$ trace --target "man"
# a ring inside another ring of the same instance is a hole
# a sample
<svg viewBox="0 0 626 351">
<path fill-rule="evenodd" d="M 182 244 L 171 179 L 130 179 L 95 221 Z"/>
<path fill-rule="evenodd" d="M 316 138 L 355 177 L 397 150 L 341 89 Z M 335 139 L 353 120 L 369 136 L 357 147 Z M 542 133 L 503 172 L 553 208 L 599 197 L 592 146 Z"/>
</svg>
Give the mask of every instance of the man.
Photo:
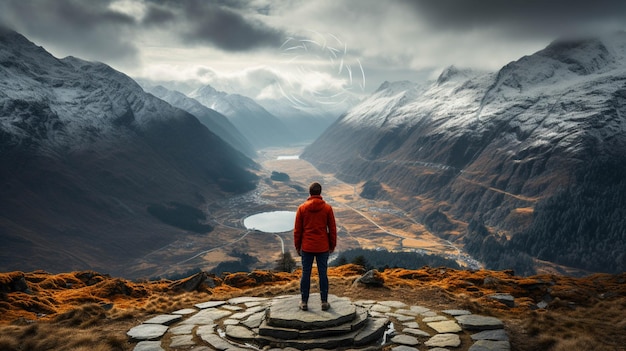
<svg viewBox="0 0 626 351">
<path fill-rule="evenodd" d="M 300 310 L 308 311 L 308 302 L 310 287 L 310 278 L 314 258 L 317 264 L 319 279 L 321 302 L 321 308 L 325 311 L 329 309 L 328 294 L 329 286 L 327 274 L 327 264 L 330 253 L 334 252 L 336 245 L 336 226 L 334 214 L 331 206 L 324 201 L 321 195 L 322 188 L 319 183 L 315 182 L 309 186 L 309 198 L 299 206 L 296 213 L 294 229 L 294 240 L 296 251 L 302 258 L 302 275 L 300 284 L 301 296 Z"/>
</svg>

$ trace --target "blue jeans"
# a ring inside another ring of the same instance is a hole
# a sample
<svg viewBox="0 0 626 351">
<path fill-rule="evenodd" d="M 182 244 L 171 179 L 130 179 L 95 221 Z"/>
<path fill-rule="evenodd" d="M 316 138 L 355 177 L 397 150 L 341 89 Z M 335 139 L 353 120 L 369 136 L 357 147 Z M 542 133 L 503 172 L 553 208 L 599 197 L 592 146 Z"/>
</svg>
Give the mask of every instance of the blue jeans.
<svg viewBox="0 0 626 351">
<path fill-rule="evenodd" d="M 326 303 L 328 300 L 328 295 L 329 285 L 327 272 L 329 252 L 317 253 L 310 253 L 302 251 L 301 253 L 302 257 L 302 275 L 300 283 L 300 287 L 302 299 L 303 302 L 307 303 L 308 301 L 310 290 L 310 279 L 312 270 L 313 260 L 315 259 L 318 270 L 321 301 Z"/>
</svg>

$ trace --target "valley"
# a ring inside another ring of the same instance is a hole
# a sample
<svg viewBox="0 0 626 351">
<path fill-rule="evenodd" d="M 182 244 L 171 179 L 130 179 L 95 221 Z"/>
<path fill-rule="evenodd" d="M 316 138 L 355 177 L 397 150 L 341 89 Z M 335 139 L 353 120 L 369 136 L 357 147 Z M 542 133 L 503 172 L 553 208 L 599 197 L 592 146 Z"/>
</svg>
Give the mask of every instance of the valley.
<svg viewBox="0 0 626 351">
<path fill-rule="evenodd" d="M 308 185 L 315 180 L 321 182 L 324 188 L 322 195 L 334 208 L 338 229 L 338 244 L 335 258 L 343 251 L 354 248 L 381 249 L 392 251 L 414 251 L 420 253 L 440 255 L 455 260 L 463 267 L 479 268 L 480 264 L 448 240 L 437 237 L 403 211 L 389 202 L 373 201 L 360 197 L 360 184 L 355 185 L 344 183 L 330 174 L 321 173 L 307 161 L 294 157 L 284 157 L 298 155 L 303 147 L 269 148 L 260 151 L 257 161 L 262 167 L 258 174 L 261 180 L 257 189 L 248 193 L 207 204 L 206 210 L 211 223 L 216 229 L 205 235 L 191 234 L 179 236 L 171 243 L 138 259 L 129 270 L 128 275 L 148 278 L 177 276 L 198 269 L 209 271 L 222 262 L 238 260 L 237 256 L 243 254 L 251 255 L 258 261 L 249 268 L 260 269 L 272 269 L 285 248 L 296 258 L 291 231 L 276 234 L 244 229 L 243 220 L 250 215 L 268 211 L 295 211 L 298 205 L 308 197 Z M 289 174 L 289 181 L 275 181 L 270 178 L 273 171 Z"/>
</svg>

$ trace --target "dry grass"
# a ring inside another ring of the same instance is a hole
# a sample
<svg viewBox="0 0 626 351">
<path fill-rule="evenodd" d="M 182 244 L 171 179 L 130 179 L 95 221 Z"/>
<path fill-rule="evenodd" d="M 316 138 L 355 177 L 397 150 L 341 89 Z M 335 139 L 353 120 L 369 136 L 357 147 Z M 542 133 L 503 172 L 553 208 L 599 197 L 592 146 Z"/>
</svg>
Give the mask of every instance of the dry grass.
<svg viewBox="0 0 626 351">
<path fill-rule="evenodd" d="M 584 278 L 573 278 L 555 275 L 540 275 L 532 277 L 516 277 L 509 271 L 468 271 L 426 267 L 416 270 L 390 269 L 380 273 L 386 282 L 383 287 L 370 288 L 354 283 L 355 279 L 364 273 L 362 266 L 350 265 L 329 268 L 331 293 L 356 299 L 396 300 L 440 310 L 452 308 L 463 308 L 479 314 L 492 315 L 504 320 L 514 349 L 522 351 L 539 350 L 563 351 L 582 350 L 626 350 L 626 274 L 616 275 L 597 274 Z M 132 350 L 135 344 L 129 341 L 125 334 L 129 329 L 155 314 L 166 313 L 211 300 L 223 300 L 240 296 L 261 296 L 268 297 L 287 294 L 298 294 L 300 271 L 289 273 L 256 271 L 252 273 L 233 273 L 220 278 L 215 277 L 216 287 L 199 286 L 197 291 L 186 291 L 174 288 L 182 281 L 132 282 L 90 272 L 78 272 L 56 275 L 41 272 L 0 274 L 0 350 Z M 487 296 L 497 292 L 515 295 L 517 305 L 511 309 Z M 547 296 L 552 298 L 546 310 L 537 310 L 536 305 Z M 313 289 L 317 289 L 314 271 L 313 278 Z"/>
</svg>

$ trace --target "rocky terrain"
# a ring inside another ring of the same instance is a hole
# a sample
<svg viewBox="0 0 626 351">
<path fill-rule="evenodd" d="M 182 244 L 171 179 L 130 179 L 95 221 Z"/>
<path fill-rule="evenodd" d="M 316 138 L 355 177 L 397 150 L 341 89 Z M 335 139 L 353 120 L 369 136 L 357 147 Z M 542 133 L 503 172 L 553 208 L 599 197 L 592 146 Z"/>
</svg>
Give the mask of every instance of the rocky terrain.
<svg viewBox="0 0 626 351">
<path fill-rule="evenodd" d="M 399 305 L 421 306 L 421 311 L 433 310 L 437 316 L 446 316 L 444 311 L 457 310 L 500 320 L 512 350 L 624 350 L 626 330 L 623 317 L 626 312 L 626 275 L 595 274 L 580 279 L 556 275 L 516 276 L 511 271 L 468 271 L 429 267 L 415 270 L 391 269 L 374 273 L 376 284 L 364 279 L 363 267 L 355 265 L 346 265 L 330 269 L 331 293 L 339 298 L 372 303 L 381 302 L 382 306 L 370 308 L 370 314 L 376 315 L 375 310 L 400 309 Z M 212 300 L 216 306 L 236 297 L 242 305 L 245 299 L 268 300 L 278 296 L 298 294 L 299 269 L 292 273 L 261 271 L 213 276 L 202 273 L 177 281 L 168 280 L 133 282 L 89 271 L 53 275 L 42 271 L 28 273 L 16 272 L 0 274 L 0 350 L 42 350 L 47 349 L 84 350 L 133 350 L 139 341 L 127 335 L 130 330 L 157 316 L 196 308 L 208 308 Z M 417 329 L 429 334 L 437 333 L 431 320 L 424 321 L 421 316 Z M 466 350 L 474 344 L 463 331 L 460 335 L 462 344 L 454 350 Z M 426 351 L 429 337 L 416 335 L 420 343 L 410 347 Z M 399 334 L 403 312 L 389 316 Z M 166 350 L 186 350 L 190 346 L 168 346 L 176 333 L 167 337 Z M 397 339 L 382 346 L 385 351 L 402 344 Z M 210 346 L 199 339 L 198 345 Z M 391 304 L 383 301 L 396 301 L 390 309 Z"/>
</svg>

